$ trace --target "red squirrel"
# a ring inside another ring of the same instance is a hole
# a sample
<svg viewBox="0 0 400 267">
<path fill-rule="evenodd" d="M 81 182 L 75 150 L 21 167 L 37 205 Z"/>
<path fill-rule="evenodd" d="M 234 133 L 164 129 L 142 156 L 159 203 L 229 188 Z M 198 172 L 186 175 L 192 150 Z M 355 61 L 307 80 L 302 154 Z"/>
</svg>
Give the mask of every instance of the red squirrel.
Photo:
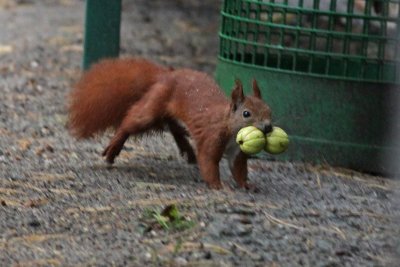
<svg viewBox="0 0 400 267">
<path fill-rule="evenodd" d="M 227 156 L 233 177 L 239 187 L 246 188 L 250 187 L 247 180 L 247 155 L 243 153 L 235 142 L 235 137 L 241 128 L 252 125 L 267 133 L 272 131 L 271 120 L 271 111 L 267 104 L 262 101 L 261 93 L 256 81 L 253 79 L 253 96 L 244 96 L 242 83 L 237 79 L 231 95 L 231 102 L 211 77 L 204 73 L 189 69 L 175 69 L 162 66 L 140 58 L 128 58 L 124 59 L 106 59 L 92 66 L 81 78 L 76 85 L 71 94 L 69 110 L 69 127 L 73 135 L 78 138 L 89 138 L 111 127 L 116 129 L 115 134 L 102 154 L 111 165 L 120 152 L 129 136 L 138 135 L 152 130 L 161 131 L 168 128 L 176 142 L 181 154 L 186 157 L 189 163 L 197 163 L 202 177 L 209 187 L 215 189 L 221 189 L 222 185 L 220 180 L 219 163 L 224 154 Z M 193 141 L 194 145 L 189 142 L 190 137 Z"/>
</svg>

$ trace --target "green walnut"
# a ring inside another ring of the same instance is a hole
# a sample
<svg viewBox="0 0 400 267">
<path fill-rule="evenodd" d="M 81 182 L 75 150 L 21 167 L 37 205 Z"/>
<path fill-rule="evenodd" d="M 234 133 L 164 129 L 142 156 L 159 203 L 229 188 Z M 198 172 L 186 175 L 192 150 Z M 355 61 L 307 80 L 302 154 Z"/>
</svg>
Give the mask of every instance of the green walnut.
<svg viewBox="0 0 400 267">
<path fill-rule="evenodd" d="M 272 132 L 268 133 L 266 136 L 266 140 L 265 151 L 271 154 L 278 154 L 282 153 L 287 150 L 289 144 L 289 140 L 288 136 L 284 130 L 278 127 L 274 126 Z"/>
<path fill-rule="evenodd" d="M 241 150 L 246 154 L 250 155 L 252 154 L 256 154 L 263 150 L 266 144 L 266 140 L 265 136 L 263 132 L 257 128 L 253 126 L 249 126 L 241 129 L 240 130 L 237 135 L 236 140 L 236 141 L 239 145 Z"/>
</svg>

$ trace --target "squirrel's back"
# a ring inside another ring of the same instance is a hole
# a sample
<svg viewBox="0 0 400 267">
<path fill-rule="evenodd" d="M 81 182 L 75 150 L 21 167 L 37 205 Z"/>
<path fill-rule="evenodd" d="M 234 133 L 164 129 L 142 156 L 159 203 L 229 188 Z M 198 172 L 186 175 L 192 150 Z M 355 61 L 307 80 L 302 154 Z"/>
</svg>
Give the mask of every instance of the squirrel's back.
<svg viewBox="0 0 400 267">
<path fill-rule="evenodd" d="M 168 68 L 158 65 L 144 59 L 136 58 L 130 58 L 128 59 L 106 59 L 94 65 L 85 73 L 76 85 L 70 96 L 69 115 L 69 127 L 72 133 L 79 138 L 88 138 L 99 132 L 106 130 L 109 126 L 118 127 L 130 106 L 144 95 L 147 91 L 157 80 L 157 76 L 167 71 Z"/>
</svg>

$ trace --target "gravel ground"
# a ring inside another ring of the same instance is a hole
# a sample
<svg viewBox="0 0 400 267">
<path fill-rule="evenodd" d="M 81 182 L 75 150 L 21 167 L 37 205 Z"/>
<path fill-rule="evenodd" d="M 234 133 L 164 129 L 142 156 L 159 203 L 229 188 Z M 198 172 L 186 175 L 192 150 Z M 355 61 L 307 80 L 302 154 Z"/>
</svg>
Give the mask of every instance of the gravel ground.
<svg viewBox="0 0 400 267">
<path fill-rule="evenodd" d="M 319 166 L 251 160 L 249 165 L 251 182 L 258 185 L 259 192 L 252 193 L 236 189 L 228 174 L 225 161 L 221 166 L 224 176 L 225 190 L 211 191 L 205 187 L 196 168 L 185 163 L 168 134 L 129 141 L 113 168 L 108 168 L 99 155 L 107 143 L 109 136 L 77 143 L 65 130 L 66 114 L 66 98 L 73 82 L 79 77 L 82 52 L 83 1 L 64 0 L 56 1 L 0 0 L 0 194 L 0 266 L 190 266 L 396 266 L 395 256 L 398 245 L 399 228 L 397 224 L 400 213 L 399 205 L 394 201 L 399 181 L 326 166 Z M 122 29 L 122 53 L 143 56 L 175 66 L 189 66 L 212 74 L 216 63 L 219 1 L 137 0 L 124 2 Z M 152 210 L 160 210 L 175 203 L 186 221 L 194 222 L 183 229 L 171 228 L 166 230 L 150 216 Z"/>
</svg>

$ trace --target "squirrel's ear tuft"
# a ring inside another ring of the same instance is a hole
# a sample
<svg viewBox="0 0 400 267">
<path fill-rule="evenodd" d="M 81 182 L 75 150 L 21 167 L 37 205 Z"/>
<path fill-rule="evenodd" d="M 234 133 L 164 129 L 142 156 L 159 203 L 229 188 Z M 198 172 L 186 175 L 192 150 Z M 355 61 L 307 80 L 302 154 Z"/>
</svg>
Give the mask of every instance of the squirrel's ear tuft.
<svg viewBox="0 0 400 267">
<path fill-rule="evenodd" d="M 252 83 L 253 91 L 253 95 L 257 98 L 262 99 L 261 92 L 259 88 L 256 80 L 254 78 Z"/>
<path fill-rule="evenodd" d="M 231 95 L 232 101 L 231 106 L 234 112 L 237 109 L 238 105 L 239 105 L 244 101 L 245 97 L 243 91 L 243 86 L 240 80 L 236 79 L 234 88 Z"/>
</svg>

